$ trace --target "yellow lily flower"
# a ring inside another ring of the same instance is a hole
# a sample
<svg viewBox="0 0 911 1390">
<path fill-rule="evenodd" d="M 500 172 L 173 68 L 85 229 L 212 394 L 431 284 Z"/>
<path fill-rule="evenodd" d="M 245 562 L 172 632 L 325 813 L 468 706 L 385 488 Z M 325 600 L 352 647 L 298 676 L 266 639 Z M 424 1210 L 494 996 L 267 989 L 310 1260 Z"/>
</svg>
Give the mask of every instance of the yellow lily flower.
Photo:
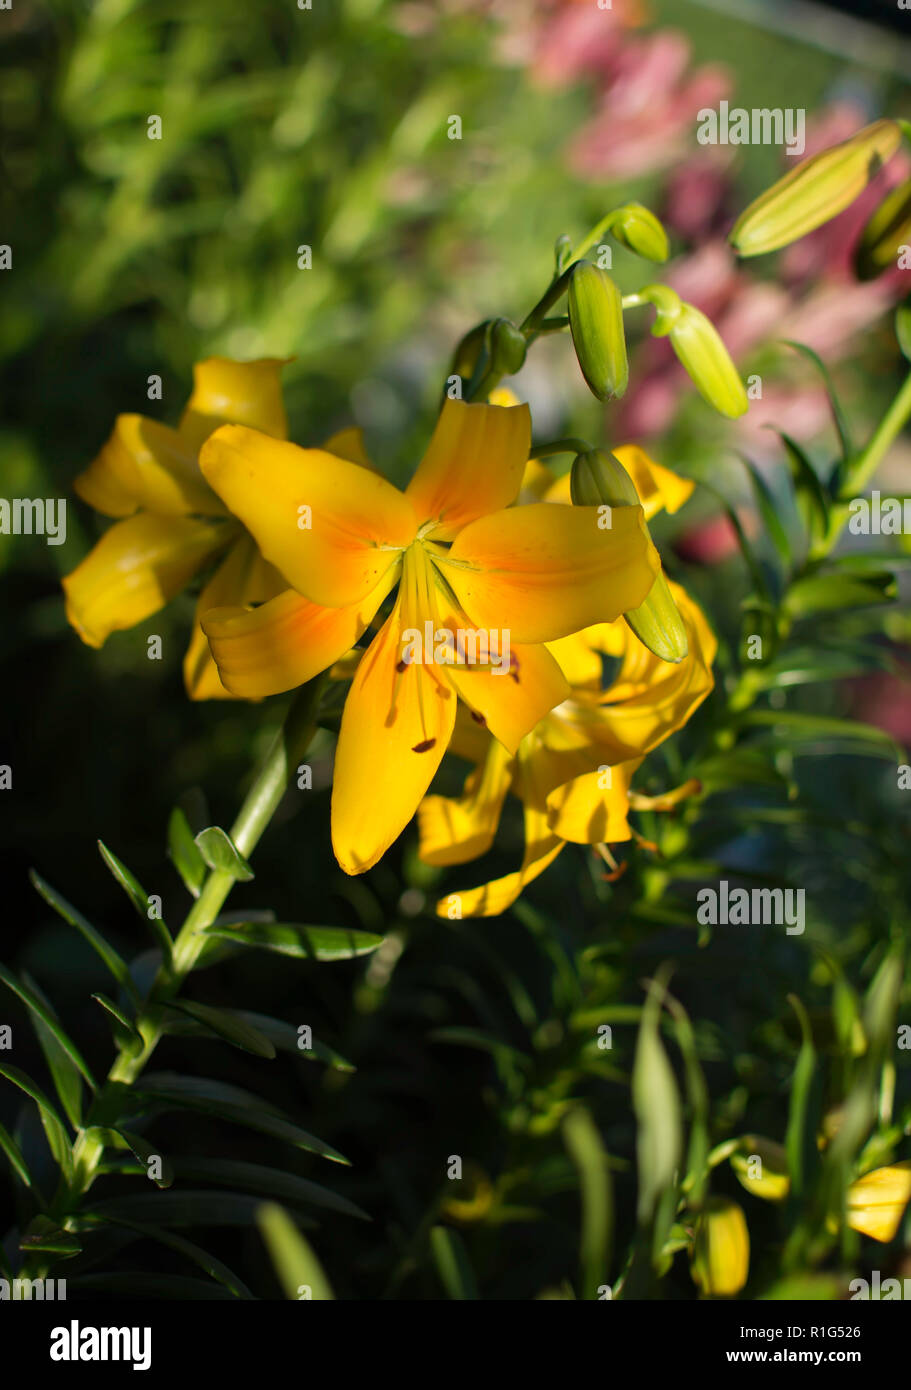
<svg viewBox="0 0 911 1390">
<path fill-rule="evenodd" d="M 375 864 L 413 816 L 445 752 L 455 724 L 457 697 L 461 697 L 509 752 L 569 690 L 559 665 L 543 644 L 634 606 L 650 588 L 659 560 L 646 536 L 642 508 L 617 509 L 611 529 L 599 529 L 599 509 L 512 505 L 519 491 L 531 441 L 529 408 L 446 400 L 423 460 L 403 493 L 374 472 L 316 449 L 301 449 L 245 427 L 224 426 L 205 443 L 199 463 L 209 484 L 252 534 L 263 556 L 292 587 L 252 611 L 221 608 L 202 621 L 225 687 L 237 695 L 256 697 L 291 689 L 330 667 L 360 639 L 396 585 L 400 586 L 390 613 L 358 663 L 340 727 L 332 795 L 332 834 L 336 856 L 347 873 L 361 873 Z M 417 660 L 409 645 L 429 629 L 434 644 L 444 634 L 487 632 L 490 640 L 482 662 L 464 661 L 459 648 Z"/>
<path fill-rule="evenodd" d="M 419 857 L 426 863 L 439 866 L 466 862 L 486 852 L 493 843 L 505 798 L 510 791 L 522 801 L 525 827 L 525 853 L 520 870 L 477 888 L 450 894 L 436 905 L 438 916 L 498 916 L 554 860 L 567 842 L 599 846 L 631 839 L 627 813 L 632 809 L 663 809 L 678 798 L 647 798 L 630 791 L 630 782 L 646 754 L 683 725 L 713 687 L 712 664 L 717 644 L 700 609 L 679 585 L 669 585 L 687 630 L 689 653 L 679 664 L 670 665 L 651 653 L 624 622 L 598 626 L 548 645 L 571 686 L 571 697 L 549 712 L 521 742 L 515 756 L 463 721 L 457 728 L 451 750 L 476 764 L 459 798 L 428 795 L 419 808 Z M 616 678 L 607 690 L 601 691 L 602 652 L 622 659 Z"/>
<path fill-rule="evenodd" d="M 735 1296 L 746 1283 L 749 1271 L 750 1246 L 749 1233 L 743 1212 L 739 1204 L 727 1198 L 709 1197 L 696 1220 L 691 1261 L 691 1272 L 693 1279 L 704 1295 L 727 1297 Z"/>
<path fill-rule="evenodd" d="M 190 645 L 184 663 L 185 684 L 192 699 L 226 697 L 199 621 L 206 609 L 230 603 L 263 602 L 286 587 L 280 575 L 260 556 L 253 541 L 204 480 L 197 463 L 199 450 L 206 437 L 226 421 L 242 423 L 283 439 L 288 432 L 280 382 L 281 360 L 265 359 L 245 363 L 217 357 L 195 364 L 194 389 L 176 430 L 137 414 L 118 415 L 112 434 L 94 462 L 74 481 L 75 492 L 97 511 L 117 519 L 84 560 L 63 580 L 68 620 L 88 646 L 100 647 L 112 632 L 131 628 L 159 610 L 218 556 L 220 563 L 199 597 Z M 359 431 L 347 430 L 334 437 L 324 447 L 347 458 L 362 459 Z"/>
</svg>

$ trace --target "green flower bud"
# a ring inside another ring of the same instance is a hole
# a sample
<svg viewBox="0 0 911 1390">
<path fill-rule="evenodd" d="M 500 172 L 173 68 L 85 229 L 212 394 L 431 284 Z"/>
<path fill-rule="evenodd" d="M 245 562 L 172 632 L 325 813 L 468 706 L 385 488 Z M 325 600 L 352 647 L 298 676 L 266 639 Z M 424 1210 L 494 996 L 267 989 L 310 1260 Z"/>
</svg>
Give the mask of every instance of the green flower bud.
<svg viewBox="0 0 911 1390">
<path fill-rule="evenodd" d="M 612 506 L 640 506 L 640 500 L 634 484 L 626 470 L 615 456 L 605 451 L 595 449 L 576 456 L 572 468 L 570 482 L 572 502 L 576 505 L 591 506 L 607 505 Z"/>
<path fill-rule="evenodd" d="M 859 279 L 866 280 L 874 278 L 886 268 L 897 264 L 899 247 L 911 243 L 911 178 L 891 191 L 873 214 L 864 231 L 855 254 L 855 266 Z"/>
<path fill-rule="evenodd" d="M 735 419 L 748 409 L 748 400 L 743 383 L 718 332 L 706 315 L 692 305 L 684 303 L 669 332 L 670 340 L 675 353 L 704 399 L 722 414 Z"/>
<path fill-rule="evenodd" d="M 487 333 L 492 321 L 488 320 L 477 325 L 464 336 L 456 348 L 453 356 L 451 370 L 454 375 L 458 375 L 467 380 L 472 376 L 484 346 Z"/>
<path fill-rule="evenodd" d="M 624 395 L 628 381 L 628 365 L 620 291 L 609 275 L 584 259 L 573 266 L 569 282 L 568 297 L 569 318 L 574 348 L 585 379 L 594 395 L 601 400 Z"/>
<path fill-rule="evenodd" d="M 648 649 L 662 660 L 677 664 L 688 654 L 688 640 L 685 626 L 677 608 L 663 572 L 659 572 L 648 595 L 641 605 L 624 615 L 627 624 Z M 571 473 L 571 497 L 575 505 L 620 507 L 641 505 L 634 483 L 621 463 L 611 454 L 598 449 L 576 456 Z"/>
<path fill-rule="evenodd" d="M 747 1135 L 740 1141 L 739 1146 L 730 1157 L 730 1163 L 739 1181 L 745 1190 L 762 1199 L 775 1202 L 782 1201 L 787 1197 L 790 1187 L 790 1177 L 786 1150 L 781 1144 L 755 1135 Z"/>
<path fill-rule="evenodd" d="M 663 262 L 667 260 L 670 250 L 667 235 L 660 221 L 649 209 L 638 203 L 631 203 L 620 209 L 611 225 L 611 232 L 615 238 L 639 256 L 652 261 Z"/>
<path fill-rule="evenodd" d="M 691 1271 L 694 1281 L 704 1294 L 720 1296 L 733 1296 L 742 1289 L 748 1277 L 750 1248 L 748 1228 L 741 1207 L 728 1198 L 709 1198 L 697 1219 L 691 1261 Z"/>
<path fill-rule="evenodd" d="M 492 368 L 501 375 L 513 375 L 519 371 L 524 363 L 527 351 L 527 340 L 522 332 L 507 318 L 498 318 L 489 325 L 489 344 Z"/>
<path fill-rule="evenodd" d="M 805 160 L 752 203 L 738 218 L 728 238 L 739 255 L 744 257 L 764 254 L 792 243 L 838 215 L 854 201 L 898 148 L 902 137 L 901 127 L 895 121 L 884 119 L 870 124 L 845 141 Z"/>
</svg>

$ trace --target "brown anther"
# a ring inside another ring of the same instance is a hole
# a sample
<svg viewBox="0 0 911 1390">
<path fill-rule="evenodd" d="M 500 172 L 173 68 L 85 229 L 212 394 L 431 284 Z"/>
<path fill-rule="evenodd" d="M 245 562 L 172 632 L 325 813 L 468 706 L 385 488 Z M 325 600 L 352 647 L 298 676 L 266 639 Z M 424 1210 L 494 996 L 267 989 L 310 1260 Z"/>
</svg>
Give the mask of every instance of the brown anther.
<svg viewBox="0 0 911 1390">
<path fill-rule="evenodd" d="M 436 738 L 429 738 L 412 747 L 412 752 L 421 753 L 428 751 L 433 748 L 436 742 Z"/>
<path fill-rule="evenodd" d="M 405 671 L 409 663 L 402 658 L 396 665 L 396 671 L 401 673 Z"/>
<path fill-rule="evenodd" d="M 487 722 L 485 717 L 483 715 L 471 710 L 470 713 L 472 719 L 481 726 L 486 726 Z"/>
</svg>

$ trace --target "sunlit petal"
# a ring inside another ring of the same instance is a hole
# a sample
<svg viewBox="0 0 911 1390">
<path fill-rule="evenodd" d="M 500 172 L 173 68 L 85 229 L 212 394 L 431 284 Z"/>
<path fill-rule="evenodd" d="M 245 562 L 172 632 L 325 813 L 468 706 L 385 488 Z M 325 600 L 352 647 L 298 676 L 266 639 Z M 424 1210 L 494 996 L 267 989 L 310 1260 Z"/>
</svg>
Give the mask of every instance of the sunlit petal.
<svg viewBox="0 0 911 1390">
<path fill-rule="evenodd" d="M 451 539 L 461 527 L 481 516 L 509 506 L 517 497 L 530 447 L 531 423 L 527 405 L 503 406 L 446 399 L 426 453 L 406 491 L 420 522 L 433 520 L 439 523 L 433 532 L 435 539 Z"/>
</svg>

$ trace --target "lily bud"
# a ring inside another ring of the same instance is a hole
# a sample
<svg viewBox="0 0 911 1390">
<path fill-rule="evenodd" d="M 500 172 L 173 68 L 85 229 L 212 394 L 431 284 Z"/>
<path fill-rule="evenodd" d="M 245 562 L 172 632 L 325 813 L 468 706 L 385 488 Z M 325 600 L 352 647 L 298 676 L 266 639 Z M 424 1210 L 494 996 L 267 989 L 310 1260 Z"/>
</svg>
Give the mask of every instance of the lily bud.
<svg viewBox="0 0 911 1390">
<path fill-rule="evenodd" d="M 708 1199 L 697 1220 L 691 1263 L 691 1271 L 694 1281 L 704 1294 L 722 1296 L 733 1296 L 742 1289 L 748 1277 L 750 1248 L 748 1228 L 741 1208 L 736 1202 L 721 1197 Z"/>
<path fill-rule="evenodd" d="M 639 639 L 653 654 L 670 663 L 679 663 L 689 653 L 687 633 L 663 572 L 660 571 L 642 605 L 623 614 L 627 624 Z M 612 454 L 599 450 L 593 450 L 575 457 L 571 475 L 571 498 L 575 505 L 641 506 L 635 485 L 620 461 Z"/>
<path fill-rule="evenodd" d="M 748 405 L 746 390 L 721 338 L 711 321 L 693 305 L 684 303 L 669 332 L 670 341 L 676 355 L 704 399 L 722 414 L 734 419 L 747 411 Z"/>
<path fill-rule="evenodd" d="M 527 351 L 527 340 L 518 327 L 506 318 L 498 318 L 490 324 L 488 341 L 493 369 L 503 375 L 513 375 L 519 371 L 524 363 Z"/>
<path fill-rule="evenodd" d="M 611 225 L 612 235 L 640 257 L 657 262 L 666 262 L 670 250 L 667 235 L 660 221 L 649 209 L 638 203 L 631 203 L 620 209 Z"/>
<path fill-rule="evenodd" d="M 845 141 L 805 160 L 752 203 L 738 218 L 728 238 L 739 255 L 745 257 L 767 253 L 792 243 L 838 215 L 854 201 L 898 148 L 902 137 L 901 128 L 894 120 L 882 119 L 867 126 Z"/>
<path fill-rule="evenodd" d="M 457 346 L 453 355 L 451 367 L 452 373 L 467 379 L 471 377 L 478 362 L 481 353 L 484 348 L 487 331 L 491 324 L 489 319 L 477 325 L 464 336 Z"/>
<path fill-rule="evenodd" d="M 568 304 L 571 333 L 578 361 L 589 388 L 598 399 L 605 400 L 612 396 L 622 396 L 627 386 L 629 373 L 620 292 L 613 280 L 605 272 L 584 259 L 574 265 L 569 281 Z"/>
<path fill-rule="evenodd" d="M 889 266 L 896 266 L 900 246 L 911 244 L 911 178 L 891 191 L 876 210 L 865 228 L 855 253 L 855 268 L 859 278 L 865 281 L 874 278 Z"/>
<path fill-rule="evenodd" d="M 744 1189 L 763 1200 L 779 1202 L 786 1198 L 790 1189 L 790 1177 L 786 1150 L 781 1144 L 755 1135 L 748 1135 L 741 1140 L 739 1147 L 730 1157 L 731 1166 Z"/>
</svg>

